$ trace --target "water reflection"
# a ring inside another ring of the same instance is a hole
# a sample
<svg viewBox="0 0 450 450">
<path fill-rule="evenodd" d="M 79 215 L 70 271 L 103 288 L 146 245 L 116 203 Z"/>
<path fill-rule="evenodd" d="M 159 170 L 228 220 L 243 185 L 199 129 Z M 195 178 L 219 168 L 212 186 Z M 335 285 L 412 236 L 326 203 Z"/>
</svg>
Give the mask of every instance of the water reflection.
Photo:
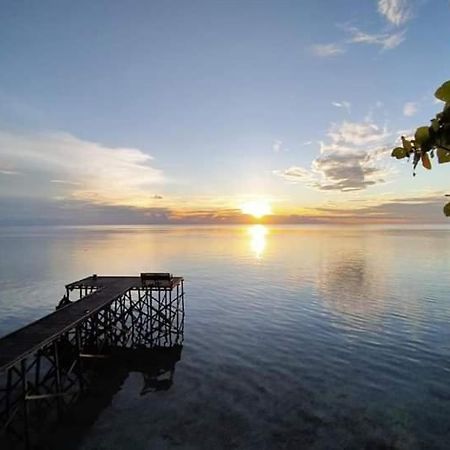
<svg viewBox="0 0 450 450">
<path fill-rule="evenodd" d="M 318 272 L 317 288 L 321 297 L 330 308 L 344 317 L 367 321 L 373 321 L 381 319 L 385 311 L 386 290 L 385 285 L 386 273 L 382 265 L 373 265 L 364 249 L 351 249 L 347 251 L 340 251 L 334 255 L 324 259 Z"/>
<path fill-rule="evenodd" d="M 319 297 L 331 312 L 338 315 L 345 322 L 345 326 L 363 332 L 367 332 L 387 327 L 388 322 L 400 324 L 407 327 L 411 333 L 417 333 L 425 321 L 429 321 L 426 298 L 429 287 L 424 283 L 413 286 L 403 280 L 404 269 L 398 265 L 398 261 L 391 256 L 389 248 L 382 248 L 383 243 L 378 240 L 373 240 L 367 248 L 361 245 L 359 249 L 353 248 L 348 250 L 336 249 L 334 255 L 323 258 L 318 271 L 315 285 Z M 394 328 L 392 332 L 396 333 L 398 329 Z M 418 339 L 416 334 L 413 339 Z"/>
<path fill-rule="evenodd" d="M 263 225 L 257 224 L 252 226 L 248 228 L 248 233 L 250 237 L 250 246 L 251 250 L 254 254 L 257 259 L 261 259 L 266 248 L 267 240 L 268 228 Z"/>
<path fill-rule="evenodd" d="M 75 450 L 79 448 L 80 443 L 100 416 L 111 404 L 114 398 L 122 389 L 128 377 L 133 373 L 139 373 L 142 377 L 142 384 L 131 384 L 138 391 L 140 396 L 159 391 L 167 391 L 173 384 L 175 368 L 181 357 L 183 345 L 176 345 L 168 348 L 140 349 L 136 350 L 128 349 L 115 349 L 112 359 L 100 360 L 92 362 L 89 391 L 70 407 L 61 420 L 52 430 L 41 439 L 40 445 L 49 450 L 58 450 L 62 448 L 69 450 Z"/>
<path fill-rule="evenodd" d="M 141 354 L 137 351 L 132 352 L 130 359 L 128 359 L 128 367 L 130 372 L 138 372 L 142 374 L 143 380 L 143 384 L 140 393 L 141 396 L 152 392 L 163 391 L 167 391 L 172 385 L 174 380 L 175 366 L 181 357 L 182 345 L 177 345 L 167 348 L 161 348 L 153 350 L 151 355 L 145 357 L 146 350 Z"/>
</svg>

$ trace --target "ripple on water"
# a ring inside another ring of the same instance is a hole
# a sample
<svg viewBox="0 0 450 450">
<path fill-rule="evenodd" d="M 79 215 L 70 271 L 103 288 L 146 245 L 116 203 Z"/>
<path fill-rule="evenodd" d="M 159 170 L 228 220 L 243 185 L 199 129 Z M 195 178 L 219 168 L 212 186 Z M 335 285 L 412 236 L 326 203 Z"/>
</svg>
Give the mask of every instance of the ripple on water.
<svg viewBox="0 0 450 450">
<path fill-rule="evenodd" d="M 141 270 L 169 271 L 186 276 L 186 306 L 185 345 L 174 375 L 174 383 L 170 390 L 140 397 L 142 374 L 132 372 L 83 438 L 82 449 L 215 448 L 269 449 L 274 448 L 447 448 L 450 437 L 448 422 L 450 415 L 450 302 L 447 279 L 440 275 L 450 268 L 450 234 L 446 231 L 405 231 L 287 227 L 269 229 L 257 250 L 246 228 L 144 227 L 133 229 L 109 227 L 107 231 L 98 228 L 31 232 L 15 230 L 0 236 L 0 334 L 53 309 L 65 283 L 89 273 L 135 273 Z M 409 263 L 418 260 L 427 262 L 418 266 Z M 29 254 L 25 264 L 20 264 L 24 254 Z M 29 287 L 21 287 L 25 278 Z"/>
</svg>

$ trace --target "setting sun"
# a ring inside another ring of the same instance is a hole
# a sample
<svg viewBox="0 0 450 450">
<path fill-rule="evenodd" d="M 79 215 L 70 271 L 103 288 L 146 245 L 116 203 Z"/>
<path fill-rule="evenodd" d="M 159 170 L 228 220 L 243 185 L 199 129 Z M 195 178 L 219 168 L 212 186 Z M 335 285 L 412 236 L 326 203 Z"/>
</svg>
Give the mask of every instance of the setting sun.
<svg viewBox="0 0 450 450">
<path fill-rule="evenodd" d="M 255 218 L 261 218 L 272 213 L 271 206 L 267 201 L 263 200 L 254 200 L 256 201 L 245 202 L 241 207 L 241 211 L 245 214 L 251 215 Z"/>
</svg>

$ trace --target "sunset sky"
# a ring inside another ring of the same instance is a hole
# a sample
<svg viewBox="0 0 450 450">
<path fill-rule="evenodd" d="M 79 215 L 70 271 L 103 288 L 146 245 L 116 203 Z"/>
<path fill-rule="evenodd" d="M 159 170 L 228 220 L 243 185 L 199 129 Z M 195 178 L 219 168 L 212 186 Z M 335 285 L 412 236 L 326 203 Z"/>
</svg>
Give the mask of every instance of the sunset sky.
<svg viewBox="0 0 450 450">
<path fill-rule="evenodd" d="M 448 0 L 409 0 L 181 1 L 44 1 L 34 2 L 0 1 L 0 224 L 228 223 L 249 221 L 248 204 L 265 206 L 263 221 L 293 223 L 328 222 L 445 222 L 442 209 L 449 186 L 450 164 L 426 172 L 421 167 L 414 178 L 409 162 L 392 160 L 389 154 L 401 134 L 407 134 L 430 119 L 442 106 L 432 97 L 436 88 L 450 77 L 450 5 Z"/>
</svg>

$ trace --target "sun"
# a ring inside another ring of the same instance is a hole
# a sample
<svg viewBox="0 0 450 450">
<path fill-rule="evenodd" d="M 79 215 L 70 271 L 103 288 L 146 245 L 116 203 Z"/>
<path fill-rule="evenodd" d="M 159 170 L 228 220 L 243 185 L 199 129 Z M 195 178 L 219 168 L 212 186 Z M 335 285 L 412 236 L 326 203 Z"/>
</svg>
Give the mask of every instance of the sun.
<svg viewBox="0 0 450 450">
<path fill-rule="evenodd" d="M 264 200 L 257 200 L 251 201 L 245 203 L 241 205 L 241 209 L 242 213 L 253 216 L 255 218 L 259 219 L 263 217 L 272 213 L 271 207 L 268 201 Z"/>
</svg>

